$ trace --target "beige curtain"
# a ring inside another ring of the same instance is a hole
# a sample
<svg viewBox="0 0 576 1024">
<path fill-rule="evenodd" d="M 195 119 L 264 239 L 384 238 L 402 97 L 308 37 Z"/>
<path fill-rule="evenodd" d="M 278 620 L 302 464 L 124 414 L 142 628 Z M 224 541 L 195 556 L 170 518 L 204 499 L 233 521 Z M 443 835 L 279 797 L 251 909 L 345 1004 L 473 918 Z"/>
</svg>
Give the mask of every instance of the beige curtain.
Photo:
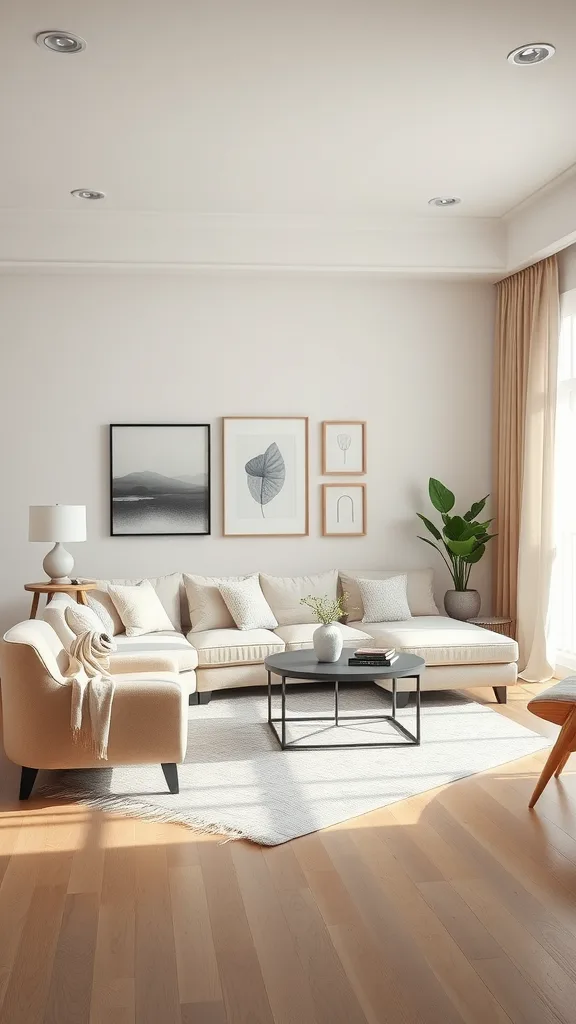
<svg viewBox="0 0 576 1024">
<path fill-rule="evenodd" d="M 520 672 L 527 681 L 542 681 L 552 677 L 553 669 L 547 647 L 546 630 L 553 556 L 553 470 L 559 316 L 558 260 L 553 256 L 506 279 L 497 285 L 497 306 L 495 359 L 494 470 L 493 496 L 498 537 L 494 544 L 493 604 L 495 614 L 509 616 L 515 621 L 520 649 Z"/>
</svg>

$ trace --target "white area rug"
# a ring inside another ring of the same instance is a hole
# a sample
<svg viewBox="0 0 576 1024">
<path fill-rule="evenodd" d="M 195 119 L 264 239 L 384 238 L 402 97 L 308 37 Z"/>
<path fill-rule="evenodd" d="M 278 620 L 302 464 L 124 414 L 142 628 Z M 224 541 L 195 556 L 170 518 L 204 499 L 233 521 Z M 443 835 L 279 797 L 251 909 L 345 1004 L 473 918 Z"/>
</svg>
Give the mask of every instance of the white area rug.
<svg viewBox="0 0 576 1024">
<path fill-rule="evenodd" d="M 549 741 L 494 711 L 455 692 L 423 694 L 421 747 L 298 751 L 280 751 L 266 723 L 267 707 L 265 690 L 216 694 L 209 706 L 190 708 L 188 752 L 185 764 L 179 766 L 180 795 L 169 795 L 160 766 L 134 766 L 50 773 L 38 794 L 76 800 L 110 811 L 152 819 L 181 822 L 195 829 L 243 837 L 265 845 L 274 845 L 357 816 L 452 781 L 531 754 L 549 745 Z M 381 736 L 385 742 L 400 736 L 388 723 L 367 721 L 334 729 L 328 722 L 291 726 L 288 738 L 307 735 L 310 742 L 334 741 L 335 734 L 344 742 L 356 742 Z M 389 696 L 377 687 L 342 689 L 341 713 L 389 713 Z M 330 714 L 333 697 L 329 688 L 306 687 L 288 691 L 288 714 Z M 399 719 L 413 731 L 415 712 L 412 706 L 399 712 Z"/>
</svg>

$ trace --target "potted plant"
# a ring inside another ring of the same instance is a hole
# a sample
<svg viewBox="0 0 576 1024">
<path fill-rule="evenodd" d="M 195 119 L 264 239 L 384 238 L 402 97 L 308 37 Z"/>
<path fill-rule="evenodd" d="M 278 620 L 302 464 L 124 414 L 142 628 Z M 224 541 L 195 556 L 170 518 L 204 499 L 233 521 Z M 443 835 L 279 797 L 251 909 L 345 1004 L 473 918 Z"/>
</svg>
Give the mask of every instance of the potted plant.
<svg viewBox="0 0 576 1024">
<path fill-rule="evenodd" d="M 332 599 L 326 596 L 318 597 L 309 596 L 301 599 L 300 603 L 311 608 L 317 621 L 322 624 L 315 631 L 313 635 L 313 645 L 315 653 L 319 662 L 332 663 L 337 661 L 342 653 L 343 643 L 342 633 L 338 625 L 338 620 L 344 615 L 346 594 L 336 599 Z"/>
<path fill-rule="evenodd" d="M 438 550 L 446 564 L 454 583 L 454 588 L 447 591 L 444 598 L 444 606 L 448 615 L 459 620 L 465 620 L 476 617 L 480 611 L 481 599 L 477 590 L 467 588 L 472 567 L 483 557 L 488 541 L 497 535 L 487 533 L 492 519 L 480 522 L 476 519 L 483 510 L 489 495 L 471 505 L 470 509 L 462 516 L 449 514 L 455 506 L 455 495 L 436 478 L 429 478 L 429 494 L 432 505 L 441 514 L 442 522 L 441 530 L 423 514 L 417 513 L 438 544 L 423 536 L 418 538 Z"/>
</svg>

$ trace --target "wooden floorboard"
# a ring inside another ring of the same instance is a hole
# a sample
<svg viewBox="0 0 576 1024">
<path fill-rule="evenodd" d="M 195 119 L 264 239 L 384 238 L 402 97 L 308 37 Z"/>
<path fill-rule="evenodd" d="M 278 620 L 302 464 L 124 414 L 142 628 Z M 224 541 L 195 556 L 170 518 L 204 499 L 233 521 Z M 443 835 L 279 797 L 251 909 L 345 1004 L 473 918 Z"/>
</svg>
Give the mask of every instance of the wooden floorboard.
<svg viewBox="0 0 576 1024">
<path fill-rule="evenodd" d="M 0 1024 L 573 1024 L 576 1020 L 576 753 L 559 780 L 552 780 L 532 813 L 526 806 L 547 755 L 541 752 L 273 849 L 198 835 L 181 827 L 110 816 L 82 807 L 15 801 L 17 770 L 0 756 Z M 539 688 L 523 684 L 510 691 L 508 704 L 494 709 L 554 740 L 555 728 L 530 716 L 525 704 Z M 477 690 L 477 699 L 489 700 L 492 694 Z"/>
</svg>

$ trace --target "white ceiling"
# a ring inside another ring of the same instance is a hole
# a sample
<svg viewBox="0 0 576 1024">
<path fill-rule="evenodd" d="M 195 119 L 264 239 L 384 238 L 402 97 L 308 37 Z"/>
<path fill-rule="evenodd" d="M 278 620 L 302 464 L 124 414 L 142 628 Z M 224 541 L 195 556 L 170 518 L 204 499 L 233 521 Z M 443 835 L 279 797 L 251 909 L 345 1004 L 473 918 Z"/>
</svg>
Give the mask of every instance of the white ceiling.
<svg viewBox="0 0 576 1024">
<path fill-rule="evenodd" d="M 379 218 L 393 214 L 432 217 L 499 217 L 576 162 L 576 0 L 151 0 L 1 0 L 0 69 L 0 206 L 24 210 L 76 210 L 80 204 L 68 192 L 81 187 L 105 190 L 108 211 L 163 211 L 257 217 Z M 35 33 L 52 28 L 66 29 L 86 37 L 86 52 L 61 56 L 35 46 Z M 505 61 L 508 50 L 531 41 L 550 41 L 558 47 L 554 59 L 532 68 L 515 68 Z M 452 210 L 429 209 L 427 199 L 437 194 L 459 194 L 463 204 Z"/>
</svg>

